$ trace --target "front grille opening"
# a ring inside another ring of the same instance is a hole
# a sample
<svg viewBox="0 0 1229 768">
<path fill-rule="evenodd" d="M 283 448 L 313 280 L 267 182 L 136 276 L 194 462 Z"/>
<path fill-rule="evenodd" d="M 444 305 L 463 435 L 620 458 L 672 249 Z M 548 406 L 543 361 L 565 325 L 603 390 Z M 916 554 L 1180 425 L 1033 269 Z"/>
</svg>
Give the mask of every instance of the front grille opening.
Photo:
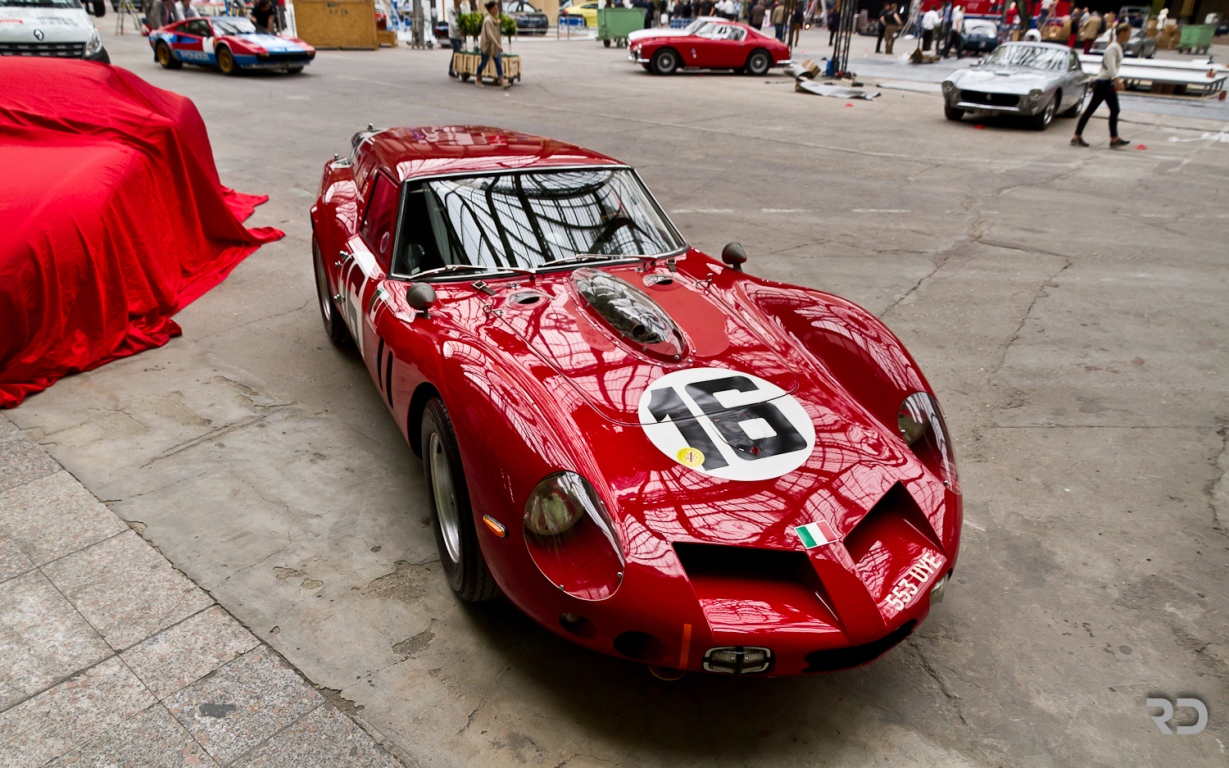
<svg viewBox="0 0 1229 768">
<path fill-rule="evenodd" d="M 867 514 L 846 537 L 844 544 L 855 562 L 861 562 L 877 542 L 883 540 L 889 533 L 896 520 L 902 520 L 915 530 L 938 551 L 943 551 L 932 527 L 912 497 L 902 484 L 896 483 Z"/>
<path fill-rule="evenodd" d="M 870 662 L 881 656 L 908 636 L 914 629 L 916 622 L 911 620 L 893 632 L 876 641 L 858 646 L 821 650 L 810 653 L 804 659 L 808 666 L 802 671 L 806 673 L 830 672 L 853 668 Z"/>
<path fill-rule="evenodd" d="M 792 582 L 808 588 L 821 589 L 821 584 L 804 551 L 774 550 L 694 543 L 676 542 L 674 548 L 689 578 L 723 578 L 756 581 L 777 581 Z"/>
<path fill-rule="evenodd" d="M 965 90 L 961 90 L 961 100 L 966 102 L 1008 107 L 1018 106 L 1020 96 L 1011 94 L 989 93 Z"/>
</svg>

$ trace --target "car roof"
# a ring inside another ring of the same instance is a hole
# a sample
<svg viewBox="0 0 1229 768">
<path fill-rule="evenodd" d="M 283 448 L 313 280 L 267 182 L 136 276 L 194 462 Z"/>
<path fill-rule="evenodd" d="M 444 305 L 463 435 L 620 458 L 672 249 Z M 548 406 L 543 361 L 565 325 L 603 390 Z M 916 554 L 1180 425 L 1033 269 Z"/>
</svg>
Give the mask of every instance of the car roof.
<svg viewBox="0 0 1229 768">
<path fill-rule="evenodd" d="M 370 161 L 359 164 L 387 168 L 401 181 L 427 175 L 592 165 L 623 165 L 618 161 L 596 152 L 568 143 L 518 131 L 488 126 L 450 125 L 390 128 L 373 133 L 363 140 L 360 156 L 366 155 Z M 367 169 L 356 169 L 357 175 L 366 176 Z"/>
<path fill-rule="evenodd" d="M 1025 41 L 1008 41 L 1001 44 L 1004 46 L 1025 46 L 1040 47 L 1067 52 L 1071 52 L 1073 50 L 1064 44 L 1042 41 Z"/>
</svg>

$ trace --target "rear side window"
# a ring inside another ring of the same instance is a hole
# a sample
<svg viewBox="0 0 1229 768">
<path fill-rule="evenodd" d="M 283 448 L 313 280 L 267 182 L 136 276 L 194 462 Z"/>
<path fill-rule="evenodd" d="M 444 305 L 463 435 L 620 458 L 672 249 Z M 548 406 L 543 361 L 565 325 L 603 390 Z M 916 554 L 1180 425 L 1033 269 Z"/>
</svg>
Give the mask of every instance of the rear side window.
<svg viewBox="0 0 1229 768">
<path fill-rule="evenodd" d="M 368 197 L 369 201 L 360 233 L 382 267 L 387 273 L 389 266 L 389 259 L 392 248 L 392 235 L 397 205 L 397 186 L 382 173 L 377 173 Z"/>
<path fill-rule="evenodd" d="M 445 240 L 441 242 L 440 237 L 446 238 L 448 230 L 444 223 L 439 202 L 435 195 L 422 181 L 408 183 L 406 190 L 400 235 L 397 246 L 398 252 L 394 259 L 391 274 L 403 277 L 409 277 L 426 270 L 446 265 L 440 253 L 451 253 L 451 244 Z"/>
</svg>

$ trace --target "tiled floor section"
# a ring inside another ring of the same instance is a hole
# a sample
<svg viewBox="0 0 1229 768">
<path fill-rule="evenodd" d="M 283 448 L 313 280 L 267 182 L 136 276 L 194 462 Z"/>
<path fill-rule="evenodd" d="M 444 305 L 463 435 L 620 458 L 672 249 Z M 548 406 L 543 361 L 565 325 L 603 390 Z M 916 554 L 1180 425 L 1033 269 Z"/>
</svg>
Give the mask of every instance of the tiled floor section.
<svg viewBox="0 0 1229 768">
<path fill-rule="evenodd" d="M 136 534 L 4 417 L 0 417 L 0 768 L 148 766 L 339 766 L 394 768 L 401 765 L 356 724 L 326 701 L 312 686 Z"/>
</svg>

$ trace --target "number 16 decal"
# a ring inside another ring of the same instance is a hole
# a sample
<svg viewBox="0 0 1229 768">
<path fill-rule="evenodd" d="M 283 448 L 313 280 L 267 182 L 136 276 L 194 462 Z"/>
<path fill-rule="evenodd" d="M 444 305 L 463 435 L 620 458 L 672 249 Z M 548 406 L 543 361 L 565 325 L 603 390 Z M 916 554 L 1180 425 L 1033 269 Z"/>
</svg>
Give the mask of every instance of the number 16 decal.
<svg viewBox="0 0 1229 768">
<path fill-rule="evenodd" d="M 725 479 L 752 481 L 777 478 L 801 466 L 811 454 L 815 440 L 814 426 L 800 403 L 779 387 L 754 375 L 723 369 L 699 368 L 675 372 L 659 378 L 642 395 L 639 406 L 639 421 L 650 441 L 672 460 L 700 472 Z"/>
</svg>

